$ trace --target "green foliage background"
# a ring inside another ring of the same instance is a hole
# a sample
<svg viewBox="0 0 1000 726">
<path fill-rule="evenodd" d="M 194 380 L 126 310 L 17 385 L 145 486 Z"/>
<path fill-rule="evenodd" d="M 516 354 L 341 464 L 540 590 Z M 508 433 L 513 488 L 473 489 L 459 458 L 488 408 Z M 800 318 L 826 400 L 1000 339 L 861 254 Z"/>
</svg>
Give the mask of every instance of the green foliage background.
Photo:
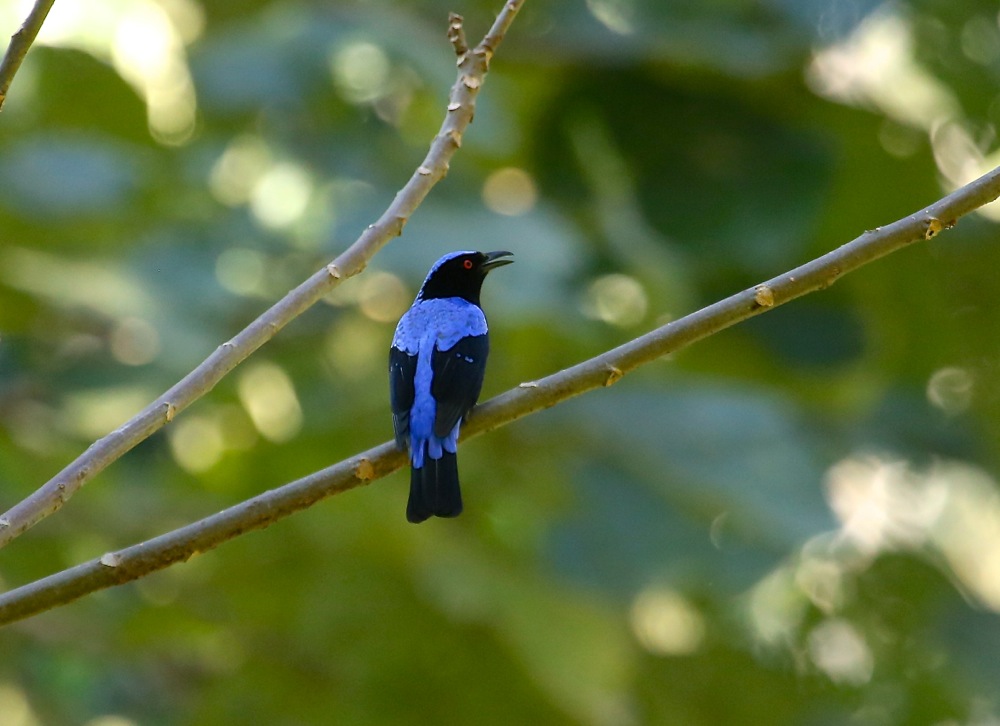
<svg viewBox="0 0 1000 726">
<path fill-rule="evenodd" d="M 728 331 L 621 381 L 463 445 L 461 458 L 467 513 L 411 527 L 403 518 L 407 474 L 399 473 L 156 575 L 6 628 L 0 635 L 0 713 L 5 724 L 458 723 L 692 724 L 985 723 L 1000 716 L 1000 500 L 997 495 L 1000 248 L 994 221 L 975 215 L 937 239 L 882 260 L 822 291 Z M 88 485 L 65 508 L 0 553 L 0 586 L 8 588 L 152 536 L 322 467 L 390 438 L 384 361 L 394 322 L 439 254 L 458 248 L 512 249 L 518 263 L 491 277 L 485 295 L 494 345 L 485 396 L 584 359 L 922 207 L 987 166 L 1000 120 L 1000 33 L 996 4 L 987 0 L 587 0 L 527 0 L 490 73 L 471 129 L 446 179 L 368 271 L 302 317 L 185 414 Z M 0 509 L 9 507 L 178 379 L 283 293 L 354 240 L 418 165 L 443 113 L 455 61 L 444 35 L 448 10 L 463 12 L 471 40 L 482 36 L 497 2 L 438 0 L 345 2 L 177 0 L 61 2 L 25 64 L 0 117 Z M 20 21 L 18 2 L 0 2 L 8 32 Z"/>
</svg>

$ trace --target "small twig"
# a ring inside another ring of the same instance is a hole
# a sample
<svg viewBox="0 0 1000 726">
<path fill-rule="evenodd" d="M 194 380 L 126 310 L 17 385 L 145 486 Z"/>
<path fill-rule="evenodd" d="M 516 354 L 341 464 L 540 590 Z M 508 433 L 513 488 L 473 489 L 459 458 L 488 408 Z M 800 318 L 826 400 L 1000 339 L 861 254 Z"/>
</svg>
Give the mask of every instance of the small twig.
<svg viewBox="0 0 1000 726">
<path fill-rule="evenodd" d="M 475 408 L 463 430 L 463 441 L 590 390 L 613 384 L 633 369 L 813 291 L 827 288 L 843 275 L 914 242 L 930 238 L 954 224 L 958 218 L 1000 197 L 1000 167 L 924 209 L 889 225 L 868 232 L 829 253 L 759 285 L 740 292 L 598 356 L 544 378 L 518 386 Z M 104 588 L 134 580 L 205 551 L 246 532 L 263 527 L 330 496 L 369 483 L 405 465 L 404 457 L 390 441 L 345 461 L 245 501 L 223 511 L 140 544 L 114 552 L 0 595 L 0 625 L 22 619 Z"/>
<path fill-rule="evenodd" d="M 222 345 L 185 377 L 121 427 L 95 442 L 80 456 L 52 479 L 0 517 L 0 547 L 4 546 L 38 522 L 58 510 L 81 487 L 110 464 L 158 430 L 211 389 L 225 376 L 290 322 L 322 298 L 334 286 L 363 270 L 375 253 L 393 238 L 400 235 L 405 224 L 435 184 L 446 175 L 450 161 L 473 117 L 476 99 L 488 69 L 488 55 L 481 49 L 492 48 L 502 39 L 524 1 L 511 0 L 506 3 L 479 47 L 466 55 L 459 66 L 458 78 L 451 90 L 445 118 L 425 158 L 379 219 L 367 228 L 349 248 L 290 292 L 229 341 Z"/>
<path fill-rule="evenodd" d="M 6 52 L 0 64 L 0 111 L 3 106 L 12 81 L 28 51 L 35 39 L 55 0 L 37 0 L 20 28 L 12 36 Z"/>
<path fill-rule="evenodd" d="M 447 35 L 448 39 L 452 45 L 459 60 L 459 62 L 463 61 L 469 49 L 467 43 L 463 25 L 464 20 L 462 16 L 452 12 L 449 15 L 449 25 Z"/>
</svg>

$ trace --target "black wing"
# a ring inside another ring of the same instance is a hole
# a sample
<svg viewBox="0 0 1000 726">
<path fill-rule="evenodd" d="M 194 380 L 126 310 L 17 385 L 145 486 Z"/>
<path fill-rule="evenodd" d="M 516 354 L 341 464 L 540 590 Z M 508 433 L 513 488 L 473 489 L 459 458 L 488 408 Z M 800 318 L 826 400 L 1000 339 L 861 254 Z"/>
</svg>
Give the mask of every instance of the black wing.
<svg viewBox="0 0 1000 726">
<path fill-rule="evenodd" d="M 444 351 L 435 350 L 432 357 L 433 376 L 431 390 L 437 409 L 434 426 L 434 435 L 444 438 L 475 404 L 481 391 L 489 349 L 488 334 L 483 335 L 462 337 L 452 348 Z"/>
<path fill-rule="evenodd" d="M 390 399 L 396 444 L 404 451 L 408 449 L 409 439 L 409 413 L 414 401 L 414 380 L 417 361 L 417 357 L 409 355 L 394 346 L 390 347 L 389 364 Z"/>
</svg>

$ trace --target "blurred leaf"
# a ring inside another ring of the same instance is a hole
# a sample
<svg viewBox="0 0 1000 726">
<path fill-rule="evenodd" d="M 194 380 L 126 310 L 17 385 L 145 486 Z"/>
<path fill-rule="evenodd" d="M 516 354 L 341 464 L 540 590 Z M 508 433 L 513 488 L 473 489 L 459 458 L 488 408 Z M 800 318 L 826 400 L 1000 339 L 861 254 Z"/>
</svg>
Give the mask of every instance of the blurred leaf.
<svg viewBox="0 0 1000 726">
<path fill-rule="evenodd" d="M 726 531 L 728 522 L 725 513 L 709 523 L 677 509 L 646 485 L 598 462 L 593 462 L 586 468 L 579 469 L 572 478 L 574 491 L 579 503 L 568 517 L 553 528 L 548 546 L 549 554 L 558 570 L 592 587 L 609 591 L 627 604 L 644 588 L 654 584 L 667 584 L 686 589 L 703 588 L 733 593 L 748 587 L 775 565 L 775 555 L 743 541 L 738 541 Z"/>
<path fill-rule="evenodd" d="M 700 387 L 689 381 L 684 389 L 663 391 L 633 390 L 626 384 L 615 390 L 612 406 L 592 395 L 563 406 L 559 412 L 565 423 L 581 431 L 592 450 L 613 452 L 618 465 L 642 479 L 662 497 L 707 519 L 727 514 L 726 527 L 765 546 L 784 549 L 831 527 L 832 521 L 820 491 L 822 471 L 811 436 L 788 403 L 762 393 L 719 386 Z"/>
<path fill-rule="evenodd" d="M 461 445 L 466 512 L 458 520 L 405 524 L 406 472 L 342 496 L 143 581 L 84 599 L 5 630 L 0 671 L 0 714 L 26 713 L 25 723 L 85 723 L 118 718 L 144 724 L 672 723 L 988 723 L 998 719 L 991 654 L 999 619 L 960 588 L 992 582 L 992 492 L 1000 453 L 1000 323 L 995 212 L 850 274 L 835 286 L 705 340 L 618 383 Z M 395 322 L 434 259 L 451 249 L 511 249 L 517 259 L 483 289 L 493 346 L 483 397 L 560 370 L 923 207 L 994 153 L 1000 116 L 1000 33 L 992 0 L 878 3 L 873 0 L 557 0 L 527 3 L 494 60 L 470 130 L 445 179 L 364 274 L 348 280 L 166 428 L 104 472 L 61 511 L 0 553 L 0 583 L 5 589 L 155 535 L 354 454 L 391 437 L 384 360 Z M 471 43 L 490 27 L 495 0 L 344 2 L 96 2 L 58 3 L 14 84 L 0 121 L 0 490 L 4 510 L 80 454 L 96 430 L 110 431 L 355 239 L 390 203 L 439 129 L 456 62 L 445 32 L 449 10 L 462 12 Z M 953 507 L 955 484 L 932 465 L 940 457 L 977 474 L 981 491 L 952 535 L 982 570 L 958 573 L 928 546 L 870 553 L 857 548 L 928 512 L 936 491 Z M 280 411 L 297 411 L 293 436 L 278 442 L 252 395 L 254 367 L 283 382 Z M 150 133 L 151 120 L 173 112 L 196 121 L 189 138 Z M 497 203 L 488 190 L 506 175 L 521 184 L 514 206 Z M 910 471 L 908 498 L 874 475 Z M 191 79 L 196 109 L 179 104 L 175 81 Z M 7 1 L 8 36 L 24 12 Z M 839 63 L 824 77 L 816 68 L 818 53 Z M 919 105 L 928 86 L 948 103 Z"/>
<path fill-rule="evenodd" d="M 471 620 L 497 629 L 500 635 L 516 652 L 532 675 L 554 700 L 579 720 L 611 723 L 626 705 L 623 690 L 629 671 L 629 648 L 621 628 L 616 626 L 610 613 L 568 592 L 561 593 L 544 580 L 523 577 L 482 555 L 470 552 L 468 546 L 461 548 L 435 549 L 424 563 L 425 584 L 445 609 L 461 620 Z"/>
<path fill-rule="evenodd" d="M 63 137 L 46 134 L 23 138 L 17 145 L 0 151 L 0 183 L 5 193 L 1 203 L 12 213 L 41 220 L 52 217 L 65 220 L 73 216 L 96 217 L 113 214 L 135 199 L 135 193 L 141 178 L 141 157 L 137 157 L 134 150 L 109 138 L 94 135 Z"/>
</svg>

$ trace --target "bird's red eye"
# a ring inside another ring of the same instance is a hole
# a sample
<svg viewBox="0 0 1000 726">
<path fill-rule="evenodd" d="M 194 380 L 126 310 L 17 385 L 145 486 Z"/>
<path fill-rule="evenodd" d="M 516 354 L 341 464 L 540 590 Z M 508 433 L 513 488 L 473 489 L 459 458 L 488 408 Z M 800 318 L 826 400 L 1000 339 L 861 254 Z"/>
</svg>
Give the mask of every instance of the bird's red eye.
<svg viewBox="0 0 1000 726">
<path fill-rule="evenodd" d="M 467 270 L 471 270 L 473 267 L 473 263 L 471 259 L 467 259 L 463 261 L 463 267 Z"/>
</svg>

